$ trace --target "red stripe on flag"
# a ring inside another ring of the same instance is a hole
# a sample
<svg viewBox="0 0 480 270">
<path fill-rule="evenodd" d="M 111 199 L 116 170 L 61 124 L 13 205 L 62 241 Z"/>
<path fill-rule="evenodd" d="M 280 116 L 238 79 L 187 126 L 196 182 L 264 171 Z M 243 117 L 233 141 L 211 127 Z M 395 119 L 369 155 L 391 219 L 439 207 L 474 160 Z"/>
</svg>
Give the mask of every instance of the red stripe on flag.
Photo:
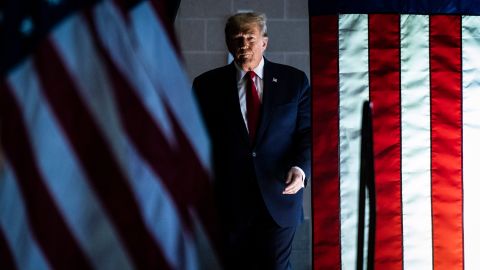
<svg viewBox="0 0 480 270">
<path fill-rule="evenodd" d="M 150 0 L 149 3 L 157 16 L 159 23 L 166 31 L 168 33 L 169 39 L 176 52 L 179 59 L 183 59 L 181 54 L 180 51 L 180 47 L 178 42 L 176 38 L 175 31 L 173 26 L 173 22 L 172 24 L 167 17 L 166 12 L 166 3 L 163 1 L 154 1 Z"/>
<path fill-rule="evenodd" d="M 208 175 L 203 167 L 190 142 L 186 135 L 183 131 L 175 117 L 171 109 L 168 105 L 165 105 L 169 114 L 171 123 L 172 123 L 175 136 L 177 140 L 178 144 L 179 159 L 177 161 L 178 170 L 182 173 L 182 180 L 188 179 L 185 185 L 180 186 L 183 188 L 187 188 L 186 186 L 191 189 L 192 196 L 189 200 L 190 207 L 194 207 L 198 212 L 198 214 L 202 222 L 205 227 L 214 247 L 219 254 L 222 252 L 219 247 L 220 243 L 219 234 L 219 228 L 216 214 L 217 212 L 214 203 L 214 196 L 212 186 Z"/>
<path fill-rule="evenodd" d="M 115 7 L 119 12 L 119 13 L 122 17 L 123 21 L 127 24 L 130 24 L 130 9 L 134 8 L 135 5 L 139 4 L 137 0 L 112 0 L 111 3 L 111 5 Z"/>
<path fill-rule="evenodd" d="M 402 220 L 401 197 L 401 148 L 400 93 L 400 24 L 399 15 L 369 15 L 369 75 L 370 99 L 373 104 L 373 137 L 374 145 L 377 216 L 376 220 L 375 261 L 375 269 L 387 269 L 391 270 L 402 269 Z"/>
<path fill-rule="evenodd" d="M 106 208 L 135 264 L 138 268 L 161 269 L 171 269 L 141 216 L 139 207 L 130 188 L 127 180 L 109 147 L 108 142 L 101 133 L 89 111 L 76 91 L 76 86 L 64 68 L 61 60 L 50 43 L 44 42 L 39 48 L 34 57 L 34 63 L 39 74 L 43 90 L 55 114 L 67 136 L 85 171 L 91 184 L 105 208 Z"/>
<path fill-rule="evenodd" d="M 1 227 L 0 230 L 0 268 L 3 269 L 9 269 L 14 270 L 18 269 L 15 263 L 13 255 L 11 251 L 7 240 L 4 234 L 4 232 Z"/>
<path fill-rule="evenodd" d="M 6 156 L 14 169 L 26 208 L 31 229 L 49 262 L 56 269 L 91 269 L 92 267 L 69 230 L 52 197 L 48 189 L 45 185 L 38 167 L 34 159 L 34 155 L 25 125 L 18 105 L 10 89 L 3 83 L 0 84 L 0 113 L 2 121 L 1 140 L 6 152 Z"/>
<path fill-rule="evenodd" d="M 431 81 L 431 110 L 432 198 L 433 248 L 434 270 L 446 270 L 463 269 L 463 214 L 462 159 L 462 118 L 461 45 L 461 16 L 443 16 L 430 16 L 430 59 Z"/>
<path fill-rule="evenodd" d="M 339 78 L 338 71 L 338 16 L 323 16 L 319 17 L 311 17 L 310 23 L 311 35 L 311 56 L 313 111 L 313 160 L 312 201 L 313 223 L 313 243 L 314 269 L 340 269 L 341 263 L 340 238 L 339 155 L 339 121 L 338 117 L 339 103 L 338 82 Z"/>
<path fill-rule="evenodd" d="M 169 114 L 177 142 L 175 147 L 170 145 L 162 131 L 158 127 L 155 121 L 143 105 L 136 92 L 114 64 L 110 56 L 101 44 L 98 34 L 92 22 L 92 16 L 87 14 L 88 25 L 96 46 L 105 63 L 118 105 L 122 123 L 128 135 L 141 155 L 151 166 L 167 188 L 179 210 L 183 223 L 193 232 L 192 219 L 189 212 L 192 207 L 198 210 L 199 216 L 211 239 L 215 240 L 217 230 L 214 222 L 215 210 L 213 206 L 213 195 L 208 175 L 198 159 L 188 139 L 185 135 L 167 104 L 164 104 Z M 167 74 L 164 79 L 169 79 Z M 213 243 L 218 244 L 218 240 Z"/>
<path fill-rule="evenodd" d="M 93 21 L 93 16 L 90 14 L 86 14 L 86 20 L 96 48 L 104 63 L 107 71 L 109 80 L 117 103 L 121 121 L 126 133 L 135 146 L 139 153 L 152 167 L 156 174 L 167 187 L 172 195 L 172 200 L 176 203 L 183 222 L 191 232 L 193 230 L 192 221 L 188 212 L 188 205 L 186 201 L 194 194 L 187 189 L 188 185 L 185 183 L 185 190 L 178 182 L 184 182 L 192 179 L 186 179 L 178 180 L 180 171 L 175 169 L 178 161 L 177 153 L 168 142 L 161 130 L 159 130 L 155 121 L 144 106 L 131 85 L 114 64 L 109 54 L 103 46 L 101 42 Z"/>
</svg>

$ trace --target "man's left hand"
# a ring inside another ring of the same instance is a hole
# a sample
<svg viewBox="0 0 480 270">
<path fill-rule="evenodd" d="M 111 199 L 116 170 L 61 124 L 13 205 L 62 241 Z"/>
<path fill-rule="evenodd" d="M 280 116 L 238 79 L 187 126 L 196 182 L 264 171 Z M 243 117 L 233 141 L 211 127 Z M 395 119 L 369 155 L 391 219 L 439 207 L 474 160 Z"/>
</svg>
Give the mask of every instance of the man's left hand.
<svg viewBox="0 0 480 270">
<path fill-rule="evenodd" d="M 287 175 L 286 183 L 287 185 L 282 194 L 295 194 L 302 188 L 304 188 L 304 176 L 300 169 L 296 167 L 292 167 L 289 171 Z"/>
</svg>

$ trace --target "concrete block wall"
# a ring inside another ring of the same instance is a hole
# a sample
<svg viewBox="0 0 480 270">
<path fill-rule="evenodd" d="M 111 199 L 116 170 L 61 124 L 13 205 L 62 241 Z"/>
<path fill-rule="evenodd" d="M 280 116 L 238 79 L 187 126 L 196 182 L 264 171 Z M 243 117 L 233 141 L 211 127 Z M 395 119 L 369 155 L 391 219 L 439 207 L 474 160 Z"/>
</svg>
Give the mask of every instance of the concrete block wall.
<svg viewBox="0 0 480 270">
<path fill-rule="evenodd" d="M 308 0 L 182 0 L 180 6 L 175 23 L 176 30 L 188 74 L 191 80 L 205 71 L 227 64 L 228 56 L 224 35 L 224 26 L 227 18 L 236 12 L 248 10 L 263 12 L 267 15 L 267 21 L 269 41 L 266 56 L 271 61 L 290 65 L 302 70 L 310 77 L 309 42 Z M 304 208 L 305 212 L 305 223 L 299 226 L 293 245 L 292 258 L 293 270 L 311 269 L 311 192 L 308 186 L 305 192 Z"/>
<path fill-rule="evenodd" d="M 308 0 L 182 0 L 180 5 L 175 24 L 181 47 L 185 60 L 188 73 L 191 79 L 206 71 L 219 66 L 227 64 L 227 50 L 224 35 L 224 27 L 227 17 L 241 10 L 252 10 L 266 13 L 268 19 L 267 23 L 268 27 L 269 43 L 266 53 L 267 58 L 272 61 L 291 65 L 305 71 L 309 77 L 309 55 Z"/>
</svg>

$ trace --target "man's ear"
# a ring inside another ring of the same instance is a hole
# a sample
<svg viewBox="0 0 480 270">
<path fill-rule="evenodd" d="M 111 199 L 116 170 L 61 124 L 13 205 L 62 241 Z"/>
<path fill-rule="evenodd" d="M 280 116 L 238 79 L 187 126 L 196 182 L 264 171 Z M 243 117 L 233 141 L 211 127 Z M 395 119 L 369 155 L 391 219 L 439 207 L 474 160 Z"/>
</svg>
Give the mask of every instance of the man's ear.
<svg viewBox="0 0 480 270">
<path fill-rule="evenodd" d="M 263 42 L 263 46 L 262 46 L 264 50 L 267 48 L 268 42 L 268 37 L 264 37 L 262 38 Z"/>
</svg>

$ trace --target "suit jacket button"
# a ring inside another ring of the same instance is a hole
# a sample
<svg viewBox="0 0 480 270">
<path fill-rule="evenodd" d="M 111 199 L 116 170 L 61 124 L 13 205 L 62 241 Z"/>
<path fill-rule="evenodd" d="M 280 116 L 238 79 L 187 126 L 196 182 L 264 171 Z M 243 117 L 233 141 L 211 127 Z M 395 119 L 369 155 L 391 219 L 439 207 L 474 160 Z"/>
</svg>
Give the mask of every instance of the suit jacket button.
<svg viewBox="0 0 480 270">
<path fill-rule="evenodd" d="M 252 157 L 256 157 L 256 152 L 252 152 Z"/>
</svg>

